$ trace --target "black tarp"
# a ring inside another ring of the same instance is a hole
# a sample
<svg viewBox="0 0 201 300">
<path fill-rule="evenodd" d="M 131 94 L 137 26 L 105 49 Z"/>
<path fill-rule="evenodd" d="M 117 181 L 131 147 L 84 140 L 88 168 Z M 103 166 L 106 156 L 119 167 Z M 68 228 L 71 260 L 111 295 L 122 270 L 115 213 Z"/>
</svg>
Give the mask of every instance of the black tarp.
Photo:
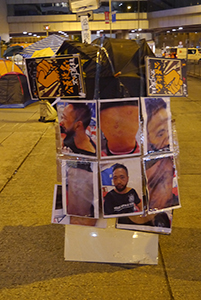
<svg viewBox="0 0 201 300">
<path fill-rule="evenodd" d="M 24 107 L 30 103 L 31 103 L 31 99 L 30 94 L 28 88 L 27 79 L 25 75 L 20 73 L 10 72 L 11 73 L 7 73 L 0 77 L 0 91 L 1 89 L 0 98 L 0 108 L 19 107 Z"/>
<path fill-rule="evenodd" d="M 57 52 L 57 55 L 68 54 L 75 54 L 79 53 L 82 61 L 86 87 L 86 99 L 93 99 L 95 94 L 94 92 L 95 88 L 95 77 L 97 81 L 97 69 L 100 72 L 98 77 L 99 83 L 98 98 L 105 99 L 127 97 L 137 97 L 146 95 L 145 72 L 145 56 L 155 56 L 144 39 L 137 42 L 136 40 L 105 38 L 98 38 L 90 44 L 79 43 L 72 41 L 65 41 Z M 97 68 L 97 59 L 99 58 L 98 62 L 100 69 Z M 100 56 L 96 56 L 99 50 Z"/>
</svg>

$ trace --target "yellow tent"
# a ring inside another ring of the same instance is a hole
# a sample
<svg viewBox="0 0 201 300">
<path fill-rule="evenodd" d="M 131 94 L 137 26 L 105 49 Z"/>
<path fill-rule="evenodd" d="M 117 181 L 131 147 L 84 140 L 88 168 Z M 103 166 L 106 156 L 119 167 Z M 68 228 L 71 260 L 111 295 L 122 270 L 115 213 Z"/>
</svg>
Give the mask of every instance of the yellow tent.
<svg viewBox="0 0 201 300">
<path fill-rule="evenodd" d="M 1 76 L 7 73 L 11 72 L 15 72 L 23 74 L 23 72 L 15 63 L 8 59 L 0 59 L 0 76 Z"/>
<path fill-rule="evenodd" d="M 31 57 L 33 58 L 34 57 L 45 57 L 50 56 L 50 57 L 54 55 L 54 54 L 53 50 L 49 47 L 47 48 L 45 48 L 40 50 L 36 50 Z"/>
</svg>

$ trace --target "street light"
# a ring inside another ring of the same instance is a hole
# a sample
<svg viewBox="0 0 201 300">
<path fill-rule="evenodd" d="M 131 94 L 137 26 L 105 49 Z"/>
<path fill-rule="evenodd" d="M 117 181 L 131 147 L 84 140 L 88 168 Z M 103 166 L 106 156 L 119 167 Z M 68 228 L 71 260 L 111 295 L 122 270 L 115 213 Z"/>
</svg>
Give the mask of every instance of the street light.
<svg viewBox="0 0 201 300">
<path fill-rule="evenodd" d="M 44 25 L 44 30 L 46 30 L 46 35 L 47 37 L 50 29 L 50 26 L 48 25 Z"/>
</svg>

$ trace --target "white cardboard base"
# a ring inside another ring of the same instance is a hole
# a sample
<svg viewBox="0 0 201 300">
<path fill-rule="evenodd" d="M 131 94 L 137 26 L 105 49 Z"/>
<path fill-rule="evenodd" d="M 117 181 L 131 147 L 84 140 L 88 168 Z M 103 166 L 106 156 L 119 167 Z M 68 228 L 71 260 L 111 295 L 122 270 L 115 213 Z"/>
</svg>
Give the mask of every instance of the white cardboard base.
<svg viewBox="0 0 201 300">
<path fill-rule="evenodd" d="M 147 233 L 129 230 L 115 229 L 115 219 L 107 219 L 107 228 L 98 228 L 89 226 L 71 225 L 65 225 L 65 237 L 64 256 L 65 260 L 70 261 L 97 262 L 108 263 L 156 264 L 158 263 L 158 234 Z"/>
</svg>

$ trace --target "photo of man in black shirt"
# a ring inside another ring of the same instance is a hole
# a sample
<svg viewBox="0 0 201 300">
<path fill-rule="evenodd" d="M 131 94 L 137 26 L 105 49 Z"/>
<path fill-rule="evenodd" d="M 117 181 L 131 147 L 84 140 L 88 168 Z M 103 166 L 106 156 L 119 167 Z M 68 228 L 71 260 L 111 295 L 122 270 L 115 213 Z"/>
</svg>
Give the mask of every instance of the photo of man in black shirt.
<svg viewBox="0 0 201 300">
<path fill-rule="evenodd" d="M 133 214 L 136 212 L 141 212 L 142 210 L 142 202 L 137 193 L 134 189 L 127 186 L 129 179 L 127 166 L 118 163 L 114 165 L 113 170 L 113 181 L 115 188 L 113 189 L 104 196 L 104 215 L 110 215 L 129 214 Z"/>
</svg>

